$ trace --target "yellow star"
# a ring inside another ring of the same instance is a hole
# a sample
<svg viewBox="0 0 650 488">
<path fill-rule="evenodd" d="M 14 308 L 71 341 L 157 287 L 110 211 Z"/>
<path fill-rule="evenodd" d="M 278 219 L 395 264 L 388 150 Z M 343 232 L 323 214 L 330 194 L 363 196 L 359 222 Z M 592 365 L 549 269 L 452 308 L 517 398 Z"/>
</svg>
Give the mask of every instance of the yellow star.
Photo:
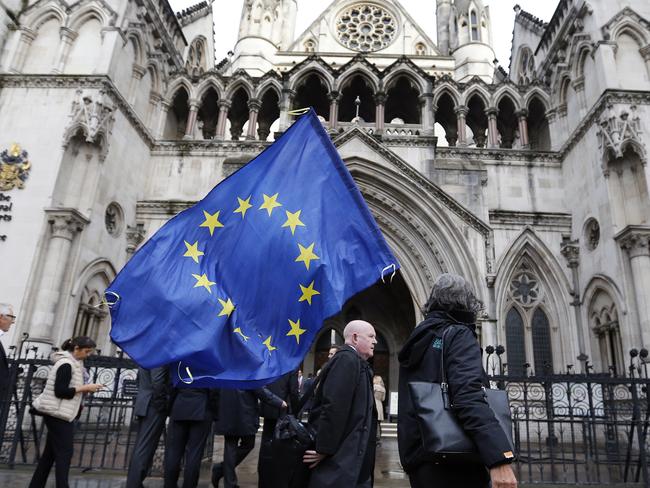
<svg viewBox="0 0 650 488">
<path fill-rule="evenodd" d="M 197 241 L 192 245 L 191 245 L 186 241 L 184 241 L 185 245 L 186 245 L 187 249 L 186 253 L 182 256 L 187 257 L 189 257 L 193 259 L 195 263 L 199 264 L 199 257 L 204 255 L 204 252 L 200 251 L 198 248 L 198 241 Z"/>
<path fill-rule="evenodd" d="M 194 284 L 194 288 L 203 287 L 210 293 L 212 293 L 210 287 L 216 284 L 215 282 L 212 282 L 208 279 L 206 274 L 201 275 L 193 274 L 192 275 L 197 281 L 195 285 Z"/>
<path fill-rule="evenodd" d="M 296 259 L 295 262 L 304 262 L 305 265 L 308 271 L 309 269 L 311 260 L 315 260 L 320 259 L 313 251 L 315 243 L 313 243 L 308 247 L 306 248 L 299 244 L 300 254 Z"/>
<path fill-rule="evenodd" d="M 295 322 L 288 320 L 290 325 L 291 329 L 286 335 L 289 336 L 293 336 L 295 337 L 298 344 L 299 344 L 300 336 L 306 332 L 306 330 L 300 328 L 300 319 L 299 319 Z"/>
<path fill-rule="evenodd" d="M 260 206 L 259 210 L 266 209 L 269 215 L 270 217 L 274 208 L 283 206 L 277 200 L 279 194 L 277 193 L 270 197 L 263 193 L 264 203 Z"/>
<path fill-rule="evenodd" d="M 246 343 L 247 341 L 251 338 L 243 334 L 242 330 L 240 327 L 236 327 L 233 332 L 241 336 Z"/>
<path fill-rule="evenodd" d="M 262 343 L 266 346 L 269 351 L 270 353 L 278 348 L 274 346 L 272 346 L 271 341 L 272 337 L 270 336 Z"/>
<path fill-rule="evenodd" d="M 223 299 L 218 299 L 223 308 L 222 309 L 218 316 L 226 316 L 230 317 L 231 313 L 235 310 L 235 307 L 230 298 L 228 298 L 227 301 L 221 300 Z"/>
<path fill-rule="evenodd" d="M 300 219 L 301 210 L 296 211 L 298 212 L 292 213 L 286 210 L 287 220 L 282 226 L 281 228 L 290 227 L 292 235 L 296 234 L 295 233 L 296 227 L 301 226 L 306 226 Z"/>
<path fill-rule="evenodd" d="M 207 212 L 204 209 L 203 214 L 204 212 L 205 221 L 199 227 L 205 227 L 209 229 L 211 237 L 214 233 L 215 228 L 221 228 L 225 226 L 218 220 L 220 211 L 218 211 L 212 215 Z"/>
<path fill-rule="evenodd" d="M 250 195 L 246 200 L 244 200 L 238 197 L 239 207 L 232 213 L 241 213 L 242 219 L 244 219 L 245 215 L 248 210 L 249 209 L 253 207 L 250 203 L 251 197 Z"/>
<path fill-rule="evenodd" d="M 298 302 L 307 301 L 311 307 L 313 295 L 320 295 L 320 292 L 314 289 L 314 280 L 306 287 L 300 284 L 302 295 Z"/>
</svg>

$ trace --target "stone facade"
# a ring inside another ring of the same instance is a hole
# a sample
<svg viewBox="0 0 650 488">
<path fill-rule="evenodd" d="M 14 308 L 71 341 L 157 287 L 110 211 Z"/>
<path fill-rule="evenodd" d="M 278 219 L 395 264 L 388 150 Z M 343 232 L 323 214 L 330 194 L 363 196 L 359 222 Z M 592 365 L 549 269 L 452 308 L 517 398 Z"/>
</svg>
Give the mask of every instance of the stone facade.
<svg viewBox="0 0 650 488">
<path fill-rule="evenodd" d="M 628 349 L 650 347 L 650 213 L 647 121 L 650 117 L 650 5 L 647 1 L 561 0 L 549 24 L 517 7 L 509 73 L 493 64 L 491 12 L 480 0 L 437 0 L 438 39 L 436 44 L 399 3 L 389 0 L 346 0 L 335 2 L 302 33 L 295 33 L 296 0 L 244 0 L 237 46 L 225 60 L 214 62 L 213 4 L 204 1 L 176 15 L 165 0 L 91 0 L 77 3 L 55 0 L 1 5 L 0 20 L 0 151 L 16 143 L 30 153 L 31 173 L 23 188 L 2 192 L 3 201 L 12 203 L 0 223 L 3 276 L 0 300 L 15 304 L 19 322 L 5 339 L 8 344 L 32 343 L 44 349 L 76 333 L 95 335 L 103 352 L 112 351 L 102 292 L 141 243 L 171 217 L 202 197 L 217 183 L 253 158 L 293 122 L 292 110 L 310 105 L 318 112 L 403 268 L 393 281 L 360 293 L 329 323 L 304 363 L 307 372 L 321 364 L 326 346 L 338 337 L 347 319 L 361 317 L 376 323 L 381 338 L 374 366 L 396 390 L 396 353 L 417 320 L 435 276 L 448 270 L 468 277 L 487 307 L 480 323 L 482 344 L 504 344 L 510 373 L 546 370 L 624 370 Z"/>
</svg>

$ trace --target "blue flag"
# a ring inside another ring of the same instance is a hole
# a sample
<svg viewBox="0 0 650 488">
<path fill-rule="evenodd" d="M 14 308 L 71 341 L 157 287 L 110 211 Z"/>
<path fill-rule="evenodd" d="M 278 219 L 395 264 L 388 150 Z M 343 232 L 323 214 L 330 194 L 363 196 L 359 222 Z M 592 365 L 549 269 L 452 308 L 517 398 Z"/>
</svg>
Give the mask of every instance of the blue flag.
<svg viewBox="0 0 650 488">
<path fill-rule="evenodd" d="M 205 198 L 169 221 L 135 254 L 105 292 L 111 303 L 112 339 L 140 365 L 147 368 L 173 363 L 182 381 L 197 386 L 255 388 L 297 368 L 308 351 L 325 319 L 338 313 L 347 299 L 376 283 L 396 261 L 353 180 L 313 110 L 298 120 L 282 137 L 252 161 L 216 186 Z"/>
</svg>

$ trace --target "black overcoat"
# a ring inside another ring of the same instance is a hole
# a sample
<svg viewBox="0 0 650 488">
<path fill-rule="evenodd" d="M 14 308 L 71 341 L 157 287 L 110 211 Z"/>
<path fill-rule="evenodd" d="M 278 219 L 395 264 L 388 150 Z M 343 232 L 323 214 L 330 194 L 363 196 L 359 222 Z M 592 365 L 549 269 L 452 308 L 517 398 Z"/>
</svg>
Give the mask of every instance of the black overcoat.
<svg viewBox="0 0 650 488">
<path fill-rule="evenodd" d="M 330 360 L 321 373 L 322 377 L 315 394 L 313 407 L 310 413 L 309 422 L 316 430 L 315 451 L 328 456 L 312 471 L 309 488 L 351 488 L 356 486 L 363 472 L 371 474 L 374 469 L 376 415 L 372 384 L 372 369 L 350 346 L 343 346 Z"/>
<path fill-rule="evenodd" d="M 429 312 L 425 321 L 416 327 L 398 356 L 400 363 L 398 407 L 398 444 L 401 463 L 407 473 L 415 470 L 428 461 L 424 457 L 416 414 L 409 395 L 408 383 L 414 381 L 441 382 L 440 360 L 442 334 L 447 327 L 454 327 L 445 337 L 444 351 L 444 362 L 447 374 L 451 400 L 457 417 L 466 432 L 476 442 L 483 464 L 457 466 L 443 465 L 430 465 L 431 473 L 435 473 L 435 481 L 440 487 L 455 486 L 486 486 L 490 479 L 486 468 L 511 461 L 512 454 L 509 442 L 485 399 L 482 387 L 489 387 L 488 378 L 481 364 L 481 350 L 475 335 L 475 324 L 461 321 L 472 314 L 451 312 Z"/>
<path fill-rule="evenodd" d="M 159 411 L 164 409 L 168 406 L 170 390 L 169 385 L 169 376 L 167 366 L 150 369 L 138 368 L 138 391 L 134 405 L 134 414 L 139 417 L 144 417 L 153 410 Z"/>
<path fill-rule="evenodd" d="M 268 390 L 287 403 L 289 412 L 295 413 L 299 402 L 299 391 L 297 370 L 284 375 L 274 382 L 266 386 Z M 261 416 L 267 419 L 277 419 L 283 414 L 282 409 L 274 405 L 262 401 L 260 408 Z"/>
<path fill-rule="evenodd" d="M 9 402 L 10 381 L 9 368 L 9 363 L 2 343 L 0 343 L 0 414 L 2 411 L 4 401 Z"/>
<path fill-rule="evenodd" d="M 215 424 L 215 433 L 219 435 L 230 436 L 246 436 L 255 435 L 259 428 L 259 422 L 260 414 L 259 401 L 267 403 L 277 408 L 282 407 L 282 400 L 265 388 L 254 390 L 220 389 L 219 417 Z"/>
<path fill-rule="evenodd" d="M 219 401 L 219 390 L 215 389 L 199 388 L 174 388 L 172 394 L 171 407 L 169 417 L 171 420 L 182 421 L 202 421 L 215 419 L 219 413 L 218 409 Z"/>
</svg>

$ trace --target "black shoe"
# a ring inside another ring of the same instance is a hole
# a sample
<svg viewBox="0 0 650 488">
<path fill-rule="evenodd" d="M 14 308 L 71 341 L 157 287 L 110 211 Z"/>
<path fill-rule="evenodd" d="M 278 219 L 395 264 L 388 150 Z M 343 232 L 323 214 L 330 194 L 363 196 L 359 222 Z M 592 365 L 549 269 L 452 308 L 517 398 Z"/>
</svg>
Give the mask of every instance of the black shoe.
<svg viewBox="0 0 650 488">
<path fill-rule="evenodd" d="M 223 468 L 221 463 L 217 464 L 215 464 L 212 468 L 212 474 L 211 479 L 212 485 L 214 488 L 218 488 L 219 481 L 220 481 L 223 476 Z"/>
</svg>

